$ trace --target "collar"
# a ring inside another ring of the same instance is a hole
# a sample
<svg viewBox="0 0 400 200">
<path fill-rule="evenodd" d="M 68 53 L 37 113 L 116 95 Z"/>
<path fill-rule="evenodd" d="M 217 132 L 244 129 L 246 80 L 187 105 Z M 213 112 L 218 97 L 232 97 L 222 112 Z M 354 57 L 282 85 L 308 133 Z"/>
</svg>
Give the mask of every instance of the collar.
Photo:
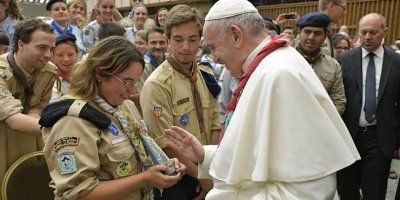
<svg viewBox="0 0 400 200">
<path fill-rule="evenodd" d="M 262 49 L 267 44 L 271 41 L 271 38 L 269 37 L 267 37 L 251 52 L 242 66 L 242 70 L 244 74 L 247 70 L 249 66 L 258 54 Z"/>
<path fill-rule="evenodd" d="M 373 53 L 378 57 L 381 59 L 383 59 L 384 53 L 384 49 L 382 45 L 380 45 L 380 47 L 373 52 L 371 53 Z M 362 53 L 362 57 L 363 59 L 367 56 L 369 52 L 365 49 L 362 47 L 361 46 Z"/>
</svg>

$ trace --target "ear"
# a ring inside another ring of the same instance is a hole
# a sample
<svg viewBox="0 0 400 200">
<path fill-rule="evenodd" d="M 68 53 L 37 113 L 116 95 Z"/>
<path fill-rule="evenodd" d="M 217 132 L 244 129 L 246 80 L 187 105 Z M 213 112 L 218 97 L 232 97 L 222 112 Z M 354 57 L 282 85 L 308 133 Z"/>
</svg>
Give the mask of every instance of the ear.
<svg viewBox="0 0 400 200">
<path fill-rule="evenodd" d="M 389 30 L 389 29 L 387 26 L 384 31 L 384 36 L 385 38 L 387 34 Z"/>
<path fill-rule="evenodd" d="M 234 41 L 234 46 L 237 47 L 241 47 L 243 44 L 243 38 L 244 34 L 240 27 L 236 25 L 232 25 L 230 26 L 228 31 L 232 34 Z"/>
<path fill-rule="evenodd" d="M 20 40 L 18 42 L 18 50 L 24 49 L 24 42 Z"/>
<path fill-rule="evenodd" d="M 100 75 L 97 73 L 96 72 L 96 76 L 95 74 L 97 82 L 100 82 L 104 80 L 104 77 Z"/>
</svg>

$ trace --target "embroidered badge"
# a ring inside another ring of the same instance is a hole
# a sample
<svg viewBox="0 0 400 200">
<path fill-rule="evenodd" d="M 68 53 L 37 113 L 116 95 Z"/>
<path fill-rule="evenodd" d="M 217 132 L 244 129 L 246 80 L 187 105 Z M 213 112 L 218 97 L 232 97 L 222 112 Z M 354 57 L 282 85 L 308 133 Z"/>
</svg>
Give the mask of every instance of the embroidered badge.
<svg viewBox="0 0 400 200">
<path fill-rule="evenodd" d="M 118 135 L 119 134 L 119 130 L 117 128 L 114 124 L 110 124 L 108 128 L 109 131 L 114 135 Z"/>
<path fill-rule="evenodd" d="M 183 126 L 187 125 L 189 122 L 189 118 L 187 114 L 183 114 L 185 115 L 181 116 L 180 120 L 180 124 Z"/>
<path fill-rule="evenodd" d="M 130 161 L 124 161 L 122 162 L 118 165 L 118 166 L 116 170 L 117 175 L 122 177 L 123 176 L 129 175 L 128 174 L 131 170 L 131 165 Z"/>
<path fill-rule="evenodd" d="M 121 143 L 127 140 L 124 134 L 122 137 L 112 139 L 111 143 L 112 141 L 112 144 L 115 144 L 113 145 Z"/>
<path fill-rule="evenodd" d="M 79 143 L 79 137 L 76 137 L 73 136 L 69 137 L 64 137 L 59 139 L 55 141 L 53 145 L 54 149 L 54 151 L 58 151 L 61 148 L 67 146 L 77 146 Z"/>
<path fill-rule="evenodd" d="M 72 150 L 66 150 L 68 151 L 63 151 L 57 154 L 57 160 L 59 165 L 60 171 L 62 175 L 73 173 L 77 171 L 76 158 L 75 160 L 74 151 Z"/>
<path fill-rule="evenodd" d="M 88 29 L 86 30 L 85 31 L 85 35 L 89 35 L 90 31 Z"/>
<path fill-rule="evenodd" d="M 160 117 L 162 113 L 162 107 L 160 106 L 154 106 L 153 109 L 153 113 L 155 117 Z"/>
<path fill-rule="evenodd" d="M 177 105 L 180 105 L 184 103 L 189 102 L 189 97 L 183 99 L 181 99 L 177 101 Z"/>
</svg>

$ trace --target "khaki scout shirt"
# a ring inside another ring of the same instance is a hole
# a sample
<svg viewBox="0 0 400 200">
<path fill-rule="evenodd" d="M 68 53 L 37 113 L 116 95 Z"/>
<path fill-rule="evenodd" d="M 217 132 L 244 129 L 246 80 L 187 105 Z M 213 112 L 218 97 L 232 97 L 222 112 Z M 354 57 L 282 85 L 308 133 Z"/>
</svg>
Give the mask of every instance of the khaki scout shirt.
<svg viewBox="0 0 400 200">
<path fill-rule="evenodd" d="M 56 199 L 78 199 L 86 195 L 98 185 L 100 181 L 113 180 L 137 174 L 141 172 L 141 168 L 135 152 L 129 140 L 122 130 L 122 127 L 117 119 L 108 113 L 99 108 L 95 102 L 88 103 L 109 117 L 114 128 L 110 128 L 106 130 L 100 130 L 92 123 L 81 118 L 73 116 L 65 116 L 58 121 L 53 127 L 42 129 L 42 135 L 45 143 L 44 152 L 52 180 L 49 186 L 55 189 Z M 123 113 L 129 114 L 128 120 L 133 121 L 139 121 L 141 118 L 133 102 L 129 101 L 125 101 L 119 108 Z M 143 199 L 142 189 L 133 191 L 122 197 L 120 199 L 138 200 Z"/>
<path fill-rule="evenodd" d="M 219 112 L 218 108 L 217 99 L 212 96 L 205 83 L 199 70 L 196 73 L 197 79 L 196 83 L 201 97 L 201 102 L 203 109 L 205 128 L 206 132 L 201 134 L 200 130 L 193 99 L 193 95 L 190 80 L 174 69 L 166 60 L 153 72 L 147 80 L 140 95 L 140 100 L 143 116 L 149 128 L 150 133 L 161 148 L 165 148 L 167 139 L 163 136 L 164 129 L 171 127 L 173 125 L 181 127 L 193 134 L 202 144 L 210 144 L 210 133 L 214 130 L 220 130 Z"/>
<path fill-rule="evenodd" d="M 316 62 L 312 64 L 313 69 L 321 81 L 329 95 L 340 115 L 344 112 L 346 104 L 346 100 L 344 87 L 341 67 L 339 63 L 335 59 L 331 57 L 326 55 L 322 55 L 320 59 Z"/>
<path fill-rule="evenodd" d="M 21 101 L 25 101 L 24 88 L 22 84 L 18 82 L 14 76 L 7 60 L 8 53 L 0 56 L 0 135 L 0 181 L 2 181 L 7 169 L 18 159 L 24 155 L 42 149 L 42 141 L 41 137 L 37 137 L 26 134 L 13 131 L 10 128 L 4 121 L 4 119 L 21 112 L 23 107 Z M 42 69 L 36 70 L 33 74 L 29 74 L 21 68 L 22 71 L 29 83 L 33 84 L 33 89 L 34 93 L 31 98 L 30 107 L 43 108 L 48 104 L 52 93 L 52 89 L 55 79 L 56 67 L 50 62 Z"/>
</svg>

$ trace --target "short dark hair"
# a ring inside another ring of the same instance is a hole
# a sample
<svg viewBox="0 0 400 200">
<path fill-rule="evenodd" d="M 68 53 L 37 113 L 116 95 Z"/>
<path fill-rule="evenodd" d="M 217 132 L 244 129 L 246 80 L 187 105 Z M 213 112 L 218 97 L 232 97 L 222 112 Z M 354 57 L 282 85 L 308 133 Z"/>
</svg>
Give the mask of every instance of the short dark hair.
<svg viewBox="0 0 400 200">
<path fill-rule="evenodd" d="M 21 41 L 25 43 L 29 43 L 31 40 L 31 35 L 37 30 L 52 34 L 54 33 L 54 29 L 48 24 L 39 19 L 28 19 L 20 22 L 16 25 L 15 32 L 13 38 L 14 42 L 14 46 L 13 48 L 14 52 L 18 52 L 18 42 Z"/>
<path fill-rule="evenodd" d="M 345 40 L 348 44 L 349 48 L 351 46 L 349 38 L 347 36 L 340 34 L 334 34 L 332 37 L 332 39 L 333 47 L 337 46 L 340 42 L 340 41 Z"/>
<path fill-rule="evenodd" d="M 155 33 L 160 33 L 161 35 L 165 34 L 165 33 L 164 29 L 163 29 L 159 27 L 155 27 L 149 30 L 147 30 L 146 36 L 146 40 L 148 40 L 150 34 Z"/>
<path fill-rule="evenodd" d="M 0 32 L 0 45 L 7 45 L 7 47 L 10 43 L 10 41 L 8 37 L 4 32 Z"/>
<path fill-rule="evenodd" d="M 101 40 L 111 36 L 124 36 L 124 35 L 126 31 L 124 27 L 117 23 L 111 22 L 109 23 L 104 23 L 103 26 L 101 26 L 98 32 L 98 36 L 99 40 Z"/>
</svg>

